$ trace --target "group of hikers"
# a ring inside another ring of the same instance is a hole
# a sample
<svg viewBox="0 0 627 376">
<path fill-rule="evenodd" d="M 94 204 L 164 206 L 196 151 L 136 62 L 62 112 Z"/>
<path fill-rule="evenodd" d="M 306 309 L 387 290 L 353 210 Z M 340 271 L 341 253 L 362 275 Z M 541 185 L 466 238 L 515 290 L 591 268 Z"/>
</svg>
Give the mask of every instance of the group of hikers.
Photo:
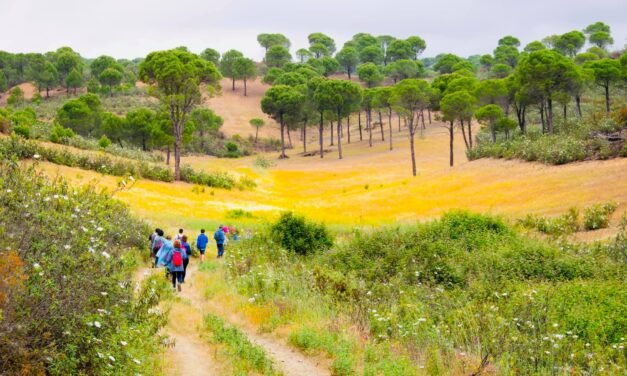
<svg viewBox="0 0 627 376">
<path fill-rule="evenodd" d="M 181 228 L 173 239 L 169 234 L 167 237 L 162 229 L 156 228 L 154 232 L 149 236 L 152 264 L 153 269 L 164 265 L 168 278 L 171 278 L 174 291 L 181 291 L 181 286 L 185 281 L 187 269 L 192 252 L 192 247 L 187 236 L 184 232 Z M 224 254 L 225 246 L 229 242 L 229 237 L 234 240 L 239 240 L 239 234 L 237 230 L 226 226 L 220 225 L 213 235 L 216 244 L 217 252 L 217 258 L 222 258 Z M 200 233 L 196 239 L 196 247 L 199 253 L 201 262 L 203 262 L 209 241 L 208 237 L 205 233 L 205 229 L 201 229 Z"/>
</svg>

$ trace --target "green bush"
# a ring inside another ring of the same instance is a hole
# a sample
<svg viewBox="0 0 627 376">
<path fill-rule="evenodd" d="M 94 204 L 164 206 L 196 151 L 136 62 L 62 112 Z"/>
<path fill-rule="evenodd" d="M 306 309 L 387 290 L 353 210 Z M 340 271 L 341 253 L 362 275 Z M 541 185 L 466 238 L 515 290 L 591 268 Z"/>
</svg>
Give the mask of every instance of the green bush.
<svg viewBox="0 0 627 376">
<path fill-rule="evenodd" d="M 158 333 L 167 320 L 164 314 L 157 309 L 161 297 L 168 289 L 162 278 L 149 280 L 136 294 L 131 278 L 133 269 L 137 266 L 137 248 L 145 248 L 145 234 L 149 232 L 147 225 L 134 218 L 127 207 L 92 186 L 75 188 L 61 180 L 50 181 L 33 168 L 21 168 L 6 160 L 0 163 L 0 257 L 0 363 L 4 374 L 87 375 L 153 373 L 158 371 L 156 354 L 161 351 Z"/>
<path fill-rule="evenodd" d="M 560 216 L 553 218 L 540 217 L 532 214 L 527 215 L 525 218 L 518 220 L 518 223 L 524 227 L 529 229 L 533 229 L 549 235 L 558 236 L 571 234 L 578 231 L 580 229 L 579 216 L 579 210 L 573 206 L 568 212 Z"/>
<path fill-rule="evenodd" d="M 189 165 L 183 165 L 181 168 L 181 178 L 184 182 L 218 188 L 231 189 L 236 186 L 236 181 L 231 176 L 226 173 L 222 172 L 207 173 L 198 171 L 194 171 Z"/>
<path fill-rule="evenodd" d="M 50 141 L 54 143 L 68 144 L 70 139 L 72 139 L 75 135 L 73 131 L 69 128 L 65 128 L 59 124 L 55 124 L 53 127 L 49 137 Z"/>
<path fill-rule="evenodd" d="M 30 128 L 26 125 L 18 125 L 13 127 L 13 131 L 15 134 L 25 138 L 30 138 Z"/>
<path fill-rule="evenodd" d="M 48 148 L 32 141 L 26 141 L 16 138 L 0 139 L 0 153 L 8 158 L 15 156 L 18 159 L 29 159 L 36 155 L 42 160 L 51 162 L 56 164 L 96 171 L 105 174 L 117 176 L 131 176 L 145 178 L 151 180 L 170 182 L 174 180 L 172 171 L 167 168 L 149 164 L 144 162 L 137 163 L 120 160 L 114 160 L 104 155 L 88 155 L 76 154 L 64 149 L 60 149 Z"/>
<path fill-rule="evenodd" d="M 617 207 L 617 204 L 614 202 L 609 202 L 607 203 L 595 205 L 584 210 L 584 228 L 587 230 L 595 230 L 608 227 L 611 214 L 613 214 Z"/>
<path fill-rule="evenodd" d="M 485 157 L 511 159 L 520 159 L 528 161 L 538 161 L 543 163 L 557 165 L 590 159 L 607 159 L 616 157 L 621 155 L 621 145 L 611 145 L 605 139 L 597 137 L 597 133 L 612 133 L 622 128 L 611 118 L 604 117 L 599 121 L 592 120 L 569 122 L 561 124 L 556 124 L 556 130 L 554 134 L 547 134 L 539 133 L 533 128 L 529 128 L 526 134 L 516 134 L 510 139 L 499 139 L 495 144 L 491 141 L 485 131 L 479 134 L 476 146 L 467 152 L 468 158 L 472 160 Z"/>
<path fill-rule="evenodd" d="M 98 144 L 100 148 L 105 149 L 111 145 L 111 141 L 109 139 L 106 135 L 104 135 L 98 140 Z"/>
<path fill-rule="evenodd" d="M 271 228 L 271 232 L 274 239 L 279 245 L 287 250 L 303 255 L 321 251 L 325 251 L 331 248 L 333 244 L 333 239 L 330 233 L 324 225 L 308 221 L 304 217 L 288 212 L 281 215 L 278 221 L 273 224 Z"/>
</svg>

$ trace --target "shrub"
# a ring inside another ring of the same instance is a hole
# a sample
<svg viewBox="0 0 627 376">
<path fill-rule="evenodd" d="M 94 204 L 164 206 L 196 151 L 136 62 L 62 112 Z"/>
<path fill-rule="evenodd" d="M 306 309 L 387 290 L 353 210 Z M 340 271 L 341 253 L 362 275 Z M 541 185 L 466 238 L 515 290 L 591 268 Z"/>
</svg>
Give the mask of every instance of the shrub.
<svg viewBox="0 0 627 376">
<path fill-rule="evenodd" d="M 30 128 L 26 125 L 18 125 L 13 127 L 13 131 L 15 134 L 25 138 L 30 138 Z"/>
<path fill-rule="evenodd" d="M 105 149 L 111 145 L 111 141 L 109 139 L 106 135 L 104 135 L 98 140 L 98 144 L 101 148 Z"/>
<path fill-rule="evenodd" d="M 51 142 L 56 143 L 64 144 L 68 144 L 70 139 L 72 139 L 75 135 L 73 131 L 69 128 L 65 128 L 59 124 L 55 124 L 52 130 L 49 138 Z"/>
<path fill-rule="evenodd" d="M 585 209 L 584 214 L 584 228 L 587 230 L 595 230 L 608 227 L 609 223 L 609 219 L 612 213 L 616 210 L 617 206 L 616 202 L 607 202 L 609 203 L 599 204 Z"/>
<path fill-rule="evenodd" d="M 225 214 L 225 219 L 235 219 L 250 218 L 254 218 L 254 216 L 251 212 L 240 209 L 235 209 L 231 210 L 228 210 Z"/>
<path fill-rule="evenodd" d="M 230 141 L 225 144 L 226 152 L 225 156 L 229 158 L 237 158 L 241 156 L 241 154 L 236 143 Z"/>
<path fill-rule="evenodd" d="M 524 219 L 518 219 L 518 223 L 524 227 L 529 229 L 533 229 L 549 235 L 558 236 L 572 234 L 580 229 L 579 218 L 579 210 L 573 206 L 568 212 L 560 216 L 553 218 L 540 217 L 532 214 L 527 215 Z"/>
<path fill-rule="evenodd" d="M 166 285 L 162 278 L 151 280 L 136 293 L 130 280 L 132 269 L 136 264 L 136 253 L 131 249 L 145 246 L 144 236 L 150 229 L 131 215 L 127 207 L 93 187 L 73 188 L 62 180 L 50 181 L 32 167 L 24 169 L 5 161 L 0 164 L 0 239 L 0 364 L 4 374 L 21 374 L 77 375 L 155 373 L 155 354 L 159 352 L 160 337 L 156 334 L 166 321 L 164 314 L 156 310 Z"/>
<path fill-rule="evenodd" d="M 7 99 L 7 104 L 11 106 L 16 107 L 21 105 L 25 102 L 24 93 L 22 89 L 18 86 L 16 86 L 11 90 L 9 95 Z"/>
<path fill-rule="evenodd" d="M 275 165 L 275 163 L 269 159 L 261 155 L 260 155 L 255 158 L 253 165 L 256 167 L 266 169 Z"/>
<path fill-rule="evenodd" d="M 181 179 L 186 182 L 196 184 L 219 188 L 232 189 L 236 184 L 235 180 L 229 175 L 223 172 L 218 172 L 210 173 L 195 171 L 188 165 L 181 166 Z"/>
<path fill-rule="evenodd" d="M 278 221 L 272 225 L 271 232 L 274 239 L 279 245 L 287 250 L 303 255 L 321 251 L 325 251 L 331 248 L 333 244 L 333 240 L 331 234 L 323 224 L 316 223 L 307 221 L 304 217 L 289 212 L 282 214 Z"/>
</svg>

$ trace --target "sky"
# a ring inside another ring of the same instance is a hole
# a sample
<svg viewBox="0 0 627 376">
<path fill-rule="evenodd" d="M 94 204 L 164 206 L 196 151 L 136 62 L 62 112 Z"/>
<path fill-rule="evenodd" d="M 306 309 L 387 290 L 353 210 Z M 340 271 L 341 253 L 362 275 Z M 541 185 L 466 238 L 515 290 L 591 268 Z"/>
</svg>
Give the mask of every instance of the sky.
<svg viewBox="0 0 627 376">
<path fill-rule="evenodd" d="M 0 0 L 0 21 L 3 26 L 0 35 L 0 49 L 12 52 L 42 52 L 54 50 L 61 46 L 70 46 L 84 57 L 93 58 L 105 54 L 120 58 L 142 57 L 151 51 L 186 45 L 192 52 L 199 52 L 208 46 L 222 52 L 234 48 L 257 61 L 263 57 L 263 50 L 255 40 L 258 33 L 284 33 L 292 42 L 292 53 L 298 48 L 307 47 L 307 35 L 312 32 L 322 32 L 334 38 L 338 47 L 359 31 L 377 35 L 386 34 L 401 38 L 417 34 L 427 41 L 427 49 L 422 56 L 433 56 L 445 52 L 466 56 L 491 52 L 501 36 L 510 35 L 518 37 L 523 45 L 549 35 L 584 29 L 590 22 L 603 21 L 611 26 L 615 49 L 622 49 L 627 42 L 627 0 L 427 0 L 294 0 L 290 1 L 272 0 L 66 0 Z"/>
</svg>

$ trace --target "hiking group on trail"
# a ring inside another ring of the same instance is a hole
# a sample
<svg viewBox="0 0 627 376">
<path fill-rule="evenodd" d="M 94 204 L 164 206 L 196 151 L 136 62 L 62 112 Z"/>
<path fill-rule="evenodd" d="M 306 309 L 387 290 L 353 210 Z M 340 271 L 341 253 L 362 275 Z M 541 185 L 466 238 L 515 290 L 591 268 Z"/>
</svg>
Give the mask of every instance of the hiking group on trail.
<svg viewBox="0 0 627 376">
<path fill-rule="evenodd" d="M 185 283 L 186 273 L 189 262 L 192 255 L 192 247 L 183 229 L 179 229 L 173 241 L 171 235 L 166 235 L 162 229 L 158 228 L 149 236 L 151 256 L 151 263 L 153 268 L 164 266 L 166 270 L 167 277 L 171 279 L 174 291 L 181 291 L 181 285 Z M 223 258 L 225 247 L 230 238 L 235 241 L 239 240 L 239 234 L 237 229 L 226 226 L 220 225 L 213 235 L 216 244 L 217 252 L 217 258 Z M 204 258 L 209 241 L 208 237 L 205 233 L 205 229 L 201 229 L 200 233 L 196 239 L 196 247 L 200 255 L 200 261 L 204 263 Z M 251 234 L 249 230 L 246 234 Z"/>
</svg>

